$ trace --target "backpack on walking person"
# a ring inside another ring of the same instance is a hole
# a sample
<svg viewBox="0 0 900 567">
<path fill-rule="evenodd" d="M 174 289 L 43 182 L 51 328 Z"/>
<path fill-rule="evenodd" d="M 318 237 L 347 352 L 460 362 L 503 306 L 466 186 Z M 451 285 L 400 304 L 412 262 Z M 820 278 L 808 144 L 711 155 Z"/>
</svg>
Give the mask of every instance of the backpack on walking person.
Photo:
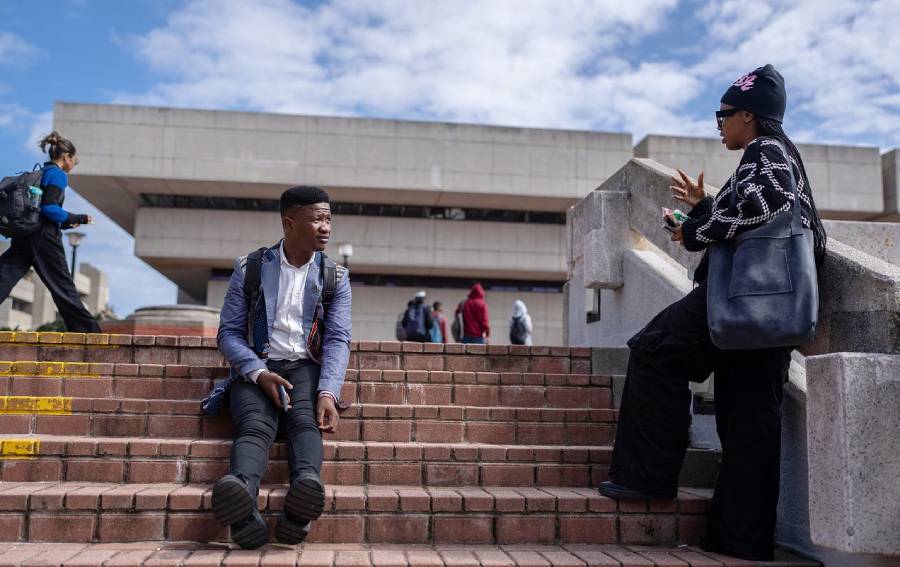
<svg viewBox="0 0 900 567">
<path fill-rule="evenodd" d="M 510 343 L 514 345 L 524 345 L 526 342 L 528 331 L 525 319 L 525 316 L 512 317 L 510 328 Z"/>
<path fill-rule="evenodd" d="M 425 308 L 423 304 L 413 304 L 407 308 L 406 314 L 404 318 L 404 329 L 407 339 L 423 337 L 427 336 Z"/>
<path fill-rule="evenodd" d="M 43 192 L 40 186 L 43 170 L 37 164 L 32 171 L 6 177 L 0 180 L 0 235 L 10 238 L 18 238 L 34 233 L 41 225 L 41 204 Z"/>
<path fill-rule="evenodd" d="M 464 325 L 463 327 L 463 317 L 462 312 L 465 304 L 465 300 L 458 305 L 453 322 L 451 325 L 451 333 L 455 342 L 462 342 Z"/>
</svg>

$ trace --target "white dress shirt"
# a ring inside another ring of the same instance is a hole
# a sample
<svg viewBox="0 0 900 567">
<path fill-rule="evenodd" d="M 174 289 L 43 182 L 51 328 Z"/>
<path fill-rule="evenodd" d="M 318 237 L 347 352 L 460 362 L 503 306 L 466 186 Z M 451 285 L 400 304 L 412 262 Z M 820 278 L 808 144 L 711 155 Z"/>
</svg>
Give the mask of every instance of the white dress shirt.
<svg viewBox="0 0 900 567">
<path fill-rule="evenodd" d="M 293 361 L 308 358 L 306 349 L 305 332 L 303 328 L 303 298 L 309 267 L 315 259 L 315 254 L 302 266 L 296 267 L 289 263 L 284 252 L 284 242 L 279 246 L 280 264 L 280 272 L 278 294 L 274 321 L 269 343 L 268 359 Z M 250 373 L 249 378 L 255 383 L 262 370 L 257 370 Z"/>
</svg>

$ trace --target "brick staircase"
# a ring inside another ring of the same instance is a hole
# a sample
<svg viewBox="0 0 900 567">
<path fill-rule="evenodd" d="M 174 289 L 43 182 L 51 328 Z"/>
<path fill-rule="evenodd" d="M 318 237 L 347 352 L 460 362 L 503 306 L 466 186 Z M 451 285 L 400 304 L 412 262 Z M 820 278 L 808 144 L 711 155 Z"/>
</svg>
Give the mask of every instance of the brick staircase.
<svg viewBox="0 0 900 567">
<path fill-rule="evenodd" d="M 0 333 L 0 385 L 0 542 L 0 565 L 641 565 L 751 565 L 677 544 L 695 545 L 702 533 L 709 491 L 684 489 L 674 501 L 618 502 L 600 496 L 593 487 L 607 477 L 616 413 L 611 407 L 610 378 L 591 374 L 590 349 L 381 342 L 354 342 L 343 394 L 354 406 L 343 414 L 338 433 L 326 437 L 323 477 L 328 485 L 325 512 L 300 550 L 271 544 L 258 551 L 235 550 L 227 546 L 227 531 L 216 524 L 210 510 L 210 484 L 227 471 L 231 429 L 229 416 L 201 417 L 197 401 L 227 372 L 211 338 L 61 333 Z M 287 479 L 285 446 L 277 441 L 258 503 L 271 528 L 283 504 Z M 785 554 L 780 566 L 815 565 Z"/>
</svg>

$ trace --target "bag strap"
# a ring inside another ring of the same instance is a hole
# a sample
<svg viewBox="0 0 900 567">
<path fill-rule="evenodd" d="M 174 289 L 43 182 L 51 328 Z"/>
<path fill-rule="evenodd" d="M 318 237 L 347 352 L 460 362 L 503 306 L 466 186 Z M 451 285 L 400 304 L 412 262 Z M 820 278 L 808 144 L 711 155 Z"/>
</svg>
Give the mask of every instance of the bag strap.
<svg viewBox="0 0 900 567">
<path fill-rule="evenodd" d="M 247 304 L 248 314 L 248 333 L 247 331 L 248 342 L 252 343 L 257 314 L 256 305 L 259 299 L 261 282 L 261 272 L 262 256 L 268 248 L 262 247 L 248 254 L 245 266 L 244 293 Z"/>
<path fill-rule="evenodd" d="M 320 269 L 323 279 L 323 287 L 321 297 L 324 312 L 323 319 L 327 317 L 327 313 L 336 293 L 338 269 L 336 263 L 329 259 L 324 252 L 319 252 L 320 256 Z"/>
</svg>

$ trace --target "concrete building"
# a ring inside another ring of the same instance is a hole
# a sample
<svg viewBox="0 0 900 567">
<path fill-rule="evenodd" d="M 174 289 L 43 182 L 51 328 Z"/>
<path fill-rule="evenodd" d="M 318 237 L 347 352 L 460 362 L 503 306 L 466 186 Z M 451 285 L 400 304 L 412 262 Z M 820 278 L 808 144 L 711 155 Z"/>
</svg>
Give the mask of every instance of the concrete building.
<svg viewBox="0 0 900 567">
<path fill-rule="evenodd" d="M 472 125 L 60 103 L 55 108 L 54 127 L 78 143 L 81 163 L 72 186 L 136 238 L 135 254 L 178 284 L 180 300 L 219 307 L 235 257 L 280 238 L 277 199 L 284 188 L 301 183 L 323 185 L 334 200 L 334 240 L 326 252 L 340 262 L 338 243 L 352 242 L 355 254 L 349 260 L 354 291 L 354 337 L 360 339 L 392 339 L 396 318 L 417 289 L 428 289 L 430 300 L 442 300 L 450 313 L 476 279 L 486 287 L 496 342 L 508 342 L 506 321 L 516 298 L 526 301 L 536 326 L 534 342 L 553 345 L 562 343 L 562 286 L 566 277 L 565 210 L 598 185 L 632 156 L 630 134 L 492 127 Z"/>
<path fill-rule="evenodd" d="M 9 297 L 0 304 L 0 327 L 12 329 L 33 330 L 42 325 L 58 320 L 58 312 L 50 293 L 33 270 L 29 271 L 14 287 Z M 75 284 L 85 306 L 91 314 L 97 314 L 107 310 L 109 302 L 109 289 L 107 275 L 90 264 L 81 262 L 74 277 Z M 9 247 L 9 241 L 0 242 L 0 254 Z"/>
</svg>

